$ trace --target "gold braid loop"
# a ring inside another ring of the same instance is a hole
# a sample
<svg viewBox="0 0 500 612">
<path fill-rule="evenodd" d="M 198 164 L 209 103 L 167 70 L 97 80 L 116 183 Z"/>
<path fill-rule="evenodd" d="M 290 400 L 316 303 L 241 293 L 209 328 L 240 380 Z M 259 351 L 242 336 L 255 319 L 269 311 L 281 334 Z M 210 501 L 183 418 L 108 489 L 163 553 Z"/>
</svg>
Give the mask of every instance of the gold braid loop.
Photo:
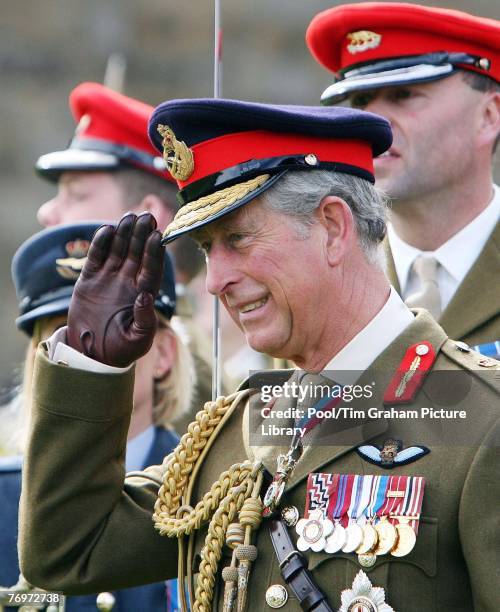
<svg viewBox="0 0 500 612">
<path fill-rule="evenodd" d="M 153 516 L 155 527 L 162 535 L 181 538 L 196 531 L 203 522 L 210 520 L 201 558 L 193 608 L 193 612 L 210 612 L 218 566 L 229 526 L 236 516 L 243 510 L 242 528 L 248 530 L 258 525 L 257 511 L 259 500 L 248 501 L 258 496 L 262 480 L 261 464 L 247 461 L 234 465 L 222 473 L 193 509 L 189 504 L 193 480 L 211 444 L 226 421 L 242 400 L 249 396 L 249 391 L 241 391 L 228 397 L 220 397 L 214 402 L 207 402 L 204 407 L 196 416 L 196 420 L 189 425 L 188 431 L 181 439 L 177 447 L 167 459 L 165 472 Z"/>
<path fill-rule="evenodd" d="M 202 197 L 183 206 L 176 214 L 173 221 L 167 227 L 163 235 L 166 237 L 173 232 L 183 228 L 188 227 L 213 215 L 230 206 L 261 186 L 270 178 L 270 174 L 263 174 L 241 183 L 233 185 Z"/>
<path fill-rule="evenodd" d="M 231 493 L 234 487 L 246 482 L 247 479 L 253 475 L 254 466 L 251 462 L 247 461 L 241 464 L 236 464 L 231 467 L 220 475 L 218 480 L 214 483 L 211 488 L 196 505 L 193 509 L 181 517 L 164 515 L 160 518 L 154 514 L 155 526 L 159 531 L 161 535 L 165 535 L 169 537 L 177 537 L 188 534 L 199 528 L 202 523 L 207 521 L 214 510 L 218 508 L 221 501 L 227 498 Z"/>
<path fill-rule="evenodd" d="M 178 445 L 168 458 L 162 484 L 159 490 L 158 498 L 155 504 L 155 512 L 153 516 L 156 528 L 160 529 L 163 521 L 174 517 L 182 502 L 182 497 L 186 491 L 189 477 L 202 451 L 222 418 L 234 403 L 238 403 L 247 392 L 239 392 L 226 397 L 220 397 L 214 402 L 206 402 L 203 409 L 196 414 L 195 420 L 188 427 L 187 433 L 183 435 Z"/>
</svg>

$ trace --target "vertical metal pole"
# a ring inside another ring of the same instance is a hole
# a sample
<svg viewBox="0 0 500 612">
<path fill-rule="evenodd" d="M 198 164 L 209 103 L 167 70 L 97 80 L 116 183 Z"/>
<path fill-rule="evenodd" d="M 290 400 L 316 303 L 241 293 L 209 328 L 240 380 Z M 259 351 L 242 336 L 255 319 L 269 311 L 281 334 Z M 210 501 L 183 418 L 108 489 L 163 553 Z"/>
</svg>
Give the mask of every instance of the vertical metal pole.
<svg viewBox="0 0 500 612">
<path fill-rule="evenodd" d="M 127 62 L 125 56 L 120 53 L 112 53 L 108 58 L 104 75 L 103 84 L 116 92 L 123 93 L 124 91 L 125 78 L 127 66 Z"/>
<path fill-rule="evenodd" d="M 213 302 L 213 356 L 212 391 L 212 400 L 215 400 L 217 396 L 221 395 L 221 353 L 220 306 L 218 297 L 214 295 Z M 213 89 L 213 95 L 214 99 L 222 97 L 222 42 L 221 11 L 220 0 L 214 0 L 214 66 Z"/>
<path fill-rule="evenodd" d="M 214 78 L 213 97 L 216 99 L 222 97 L 222 38 L 221 15 L 221 7 L 220 0 L 215 0 L 214 9 Z"/>
</svg>

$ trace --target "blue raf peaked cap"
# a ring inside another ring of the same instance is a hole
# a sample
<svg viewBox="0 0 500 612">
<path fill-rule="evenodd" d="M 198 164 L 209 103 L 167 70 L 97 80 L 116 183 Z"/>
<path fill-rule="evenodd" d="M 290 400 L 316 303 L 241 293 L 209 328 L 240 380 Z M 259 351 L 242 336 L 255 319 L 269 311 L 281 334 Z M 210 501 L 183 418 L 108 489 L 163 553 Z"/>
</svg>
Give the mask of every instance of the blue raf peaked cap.
<svg viewBox="0 0 500 612">
<path fill-rule="evenodd" d="M 19 306 L 19 315 L 16 321 L 16 326 L 31 337 L 36 319 L 67 313 L 74 287 L 85 262 L 90 243 L 95 232 L 103 224 L 99 222 L 86 222 L 58 226 L 41 231 L 24 242 L 15 253 L 12 263 L 12 277 L 15 285 Z M 159 294 L 155 302 L 155 308 L 169 320 L 174 313 L 176 300 L 174 272 L 170 256 L 165 252 L 164 273 Z"/>
<path fill-rule="evenodd" d="M 351 174 L 373 182 L 373 158 L 387 150 L 392 142 L 392 133 L 388 121 L 374 114 L 348 108 L 332 107 L 273 105 L 222 99 L 169 100 L 155 109 L 149 123 L 149 134 L 152 142 L 163 155 L 168 169 L 180 188 L 178 196 L 180 208 L 173 221 L 165 230 L 164 242 L 168 242 L 183 234 L 201 227 L 229 213 L 250 201 L 268 189 L 288 171 L 303 171 L 325 169 Z"/>
</svg>

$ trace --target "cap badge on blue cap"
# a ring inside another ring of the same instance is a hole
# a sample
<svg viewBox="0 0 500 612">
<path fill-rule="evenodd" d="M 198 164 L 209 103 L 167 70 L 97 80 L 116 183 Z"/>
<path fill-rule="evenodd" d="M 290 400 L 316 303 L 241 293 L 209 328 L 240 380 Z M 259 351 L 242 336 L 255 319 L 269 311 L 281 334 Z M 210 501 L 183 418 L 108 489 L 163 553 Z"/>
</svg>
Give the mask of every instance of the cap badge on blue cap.
<svg viewBox="0 0 500 612">
<path fill-rule="evenodd" d="M 381 35 L 371 31 L 365 30 L 358 31 L 347 34 L 347 38 L 350 42 L 347 46 L 347 50 L 352 54 L 354 54 L 376 48 L 380 45 L 382 39 Z"/>
<path fill-rule="evenodd" d="M 70 257 L 56 259 L 56 270 L 61 277 L 70 280 L 76 280 L 78 278 L 87 258 L 87 254 L 91 243 L 87 240 L 78 239 L 66 243 L 65 248 L 69 256 Z"/>
<path fill-rule="evenodd" d="M 194 170 L 194 161 L 193 154 L 190 148 L 182 141 L 177 140 L 176 136 L 171 128 L 165 125 L 158 125 L 157 129 L 159 133 L 163 138 L 162 144 L 163 148 L 163 156 L 168 170 L 173 178 L 182 181 L 187 180 L 192 174 Z"/>
</svg>

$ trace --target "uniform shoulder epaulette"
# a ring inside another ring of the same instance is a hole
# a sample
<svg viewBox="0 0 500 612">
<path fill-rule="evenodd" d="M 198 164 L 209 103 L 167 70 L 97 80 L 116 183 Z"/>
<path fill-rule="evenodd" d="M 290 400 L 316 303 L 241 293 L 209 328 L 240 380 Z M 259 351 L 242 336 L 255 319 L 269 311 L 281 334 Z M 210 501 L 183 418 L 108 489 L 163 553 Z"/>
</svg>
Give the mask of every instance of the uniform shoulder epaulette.
<svg viewBox="0 0 500 612">
<path fill-rule="evenodd" d="M 449 359 L 453 361 L 454 363 L 476 375 L 486 384 L 487 384 L 498 392 L 500 392 L 500 361 L 491 357 L 485 356 L 472 349 L 469 345 L 464 342 L 447 339 L 441 348 L 441 352 Z"/>
<path fill-rule="evenodd" d="M 475 370 L 500 370 L 500 362 L 492 357 L 486 356 L 476 351 L 464 342 L 447 339 L 441 347 L 441 351 L 448 357 L 458 364 L 468 369 Z"/>
</svg>

